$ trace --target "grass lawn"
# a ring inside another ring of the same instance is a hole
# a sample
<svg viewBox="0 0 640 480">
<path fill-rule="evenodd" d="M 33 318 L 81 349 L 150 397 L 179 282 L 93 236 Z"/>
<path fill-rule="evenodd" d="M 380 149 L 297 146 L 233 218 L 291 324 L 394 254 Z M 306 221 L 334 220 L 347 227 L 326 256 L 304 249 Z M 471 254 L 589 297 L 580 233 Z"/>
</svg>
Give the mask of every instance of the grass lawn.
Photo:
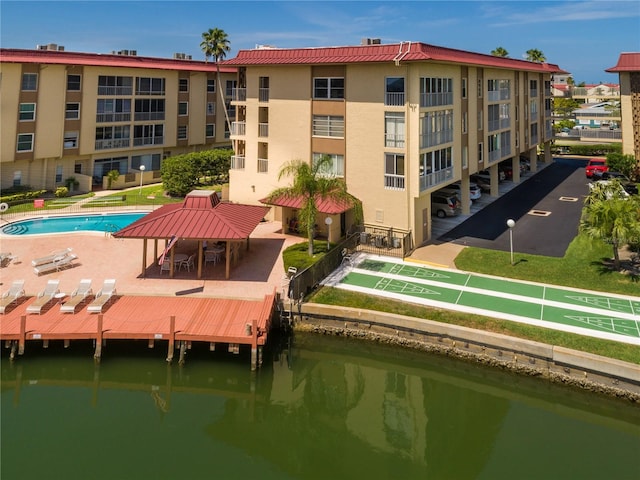
<svg viewBox="0 0 640 480">
<path fill-rule="evenodd" d="M 510 263 L 510 253 L 469 247 L 464 249 L 455 260 L 456 266 L 463 270 L 537 282 L 615 293 L 640 296 L 640 280 L 611 271 L 602 266 L 602 260 L 612 257 L 612 248 L 600 241 L 594 241 L 584 236 L 579 236 L 571 243 L 564 258 L 555 258 L 521 254 L 516 254 L 514 267 Z M 318 303 L 381 311 L 415 317 L 489 331 L 587 352 L 634 363 L 640 364 L 640 350 L 637 346 L 599 339 L 470 314 L 438 309 L 323 286 L 311 296 L 307 301 Z"/>
<path fill-rule="evenodd" d="M 107 207 L 122 206 L 162 205 L 172 203 L 178 203 L 183 201 L 184 197 L 169 197 L 164 195 L 164 189 L 162 183 L 145 186 L 140 190 L 139 188 L 120 191 L 109 195 L 97 197 L 83 205 L 83 208 L 93 208 L 103 206 Z"/>
</svg>

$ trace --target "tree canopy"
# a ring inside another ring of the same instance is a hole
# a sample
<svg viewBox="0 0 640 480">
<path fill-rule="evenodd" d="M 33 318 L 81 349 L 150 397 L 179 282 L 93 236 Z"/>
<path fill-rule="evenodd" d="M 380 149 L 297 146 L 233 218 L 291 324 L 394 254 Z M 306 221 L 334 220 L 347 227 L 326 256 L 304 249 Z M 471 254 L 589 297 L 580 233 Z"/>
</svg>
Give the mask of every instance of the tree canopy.
<svg viewBox="0 0 640 480">
<path fill-rule="evenodd" d="M 216 81 L 224 109 L 225 117 L 228 129 L 231 130 L 231 125 L 227 110 L 227 105 L 225 101 L 224 94 L 220 79 L 220 71 L 219 62 L 225 58 L 230 49 L 230 42 L 225 31 L 217 28 L 210 29 L 206 32 L 202 32 L 202 40 L 200 46 L 205 56 L 205 61 L 209 60 L 212 56 L 216 66 Z"/>
<path fill-rule="evenodd" d="M 491 55 L 501 57 L 507 57 L 509 56 L 509 52 L 505 49 L 502 47 L 500 46 L 495 49 L 491 51 Z"/>
<path fill-rule="evenodd" d="M 546 61 L 546 58 L 542 51 L 541 51 L 537 49 L 530 49 L 526 51 L 526 58 L 528 61 L 541 63 Z"/>
<path fill-rule="evenodd" d="M 231 156 L 233 152 L 229 149 L 215 149 L 206 151 L 189 153 L 168 158 L 163 161 L 161 168 L 164 189 L 171 195 L 178 196 L 183 196 L 193 190 L 196 186 L 209 181 L 216 184 L 227 183 Z"/>
</svg>

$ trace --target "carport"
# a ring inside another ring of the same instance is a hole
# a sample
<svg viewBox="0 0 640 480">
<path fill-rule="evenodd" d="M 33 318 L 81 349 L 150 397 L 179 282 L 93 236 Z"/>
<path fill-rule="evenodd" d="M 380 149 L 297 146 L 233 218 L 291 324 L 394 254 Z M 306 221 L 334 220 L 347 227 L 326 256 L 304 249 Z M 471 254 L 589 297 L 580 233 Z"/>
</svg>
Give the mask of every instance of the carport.
<svg viewBox="0 0 640 480">
<path fill-rule="evenodd" d="M 165 205 L 113 234 L 115 238 L 143 240 L 142 263 L 142 277 L 146 276 L 148 240 L 154 240 L 154 258 L 158 261 L 168 255 L 170 259 L 170 269 L 169 276 L 173 279 L 175 271 L 175 244 L 182 240 L 197 241 L 197 279 L 202 278 L 204 242 L 212 244 L 218 242 L 224 244 L 225 254 L 225 279 L 230 279 L 231 265 L 237 263 L 242 245 L 249 250 L 249 237 L 268 212 L 270 207 L 221 202 L 215 192 L 198 190 L 190 192 L 182 203 Z M 160 239 L 165 241 L 164 251 L 159 255 L 158 243 Z"/>
</svg>

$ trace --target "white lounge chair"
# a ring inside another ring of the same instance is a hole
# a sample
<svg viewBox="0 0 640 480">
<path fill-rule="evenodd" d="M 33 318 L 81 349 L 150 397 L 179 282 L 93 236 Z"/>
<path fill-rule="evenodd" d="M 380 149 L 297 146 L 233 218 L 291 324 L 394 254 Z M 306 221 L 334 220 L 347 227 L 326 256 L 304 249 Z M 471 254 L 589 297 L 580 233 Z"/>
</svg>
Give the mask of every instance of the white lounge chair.
<svg viewBox="0 0 640 480">
<path fill-rule="evenodd" d="M 63 250 L 54 251 L 46 256 L 35 259 L 31 262 L 34 267 L 41 265 L 53 263 L 56 258 L 64 257 L 72 252 L 72 248 L 67 248 Z"/>
<path fill-rule="evenodd" d="M 186 260 L 181 261 L 179 265 L 179 267 L 180 271 L 183 267 L 187 269 L 187 271 L 191 271 L 191 268 L 195 268 L 195 261 L 194 263 L 195 258 L 195 254 L 191 254 Z"/>
<path fill-rule="evenodd" d="M 93 292 L 91 287 L 92 279 L 81 279 L 79 284 L 76 290 L 72 292 L 70 298 L 65 303 L 60 306 L 60 311 L 64 313 L 75 313 L 76 307 L 85 301 Z"/>
<path fill-rule="evenodd" d="M 49 280 L 43 291 L 38 294 L 36 299 L 27 307 L 26 312 L 40 314 L 42 310 L 49 302 L 53 300 L 55 295 L 59 293 L 59 280 Z"/>
<path fill-rule="evenodd" d="M 12 284 L 8 291 L 3 294 L 0 300 L 0 313 L 4 314 L 6 309 L 15 302 L 16 302 L 25 295 L 24 286 L 24 280 L 14 280 Z"/>
<path fill-rule="evenodd" d="M 93 313 L 101 313 L 103 309 L 112 298 L 113 296 L 117 294 L 115 286 L 116 280 L 114 279 L 104 279 L 103 287 L 99 290 L 94 299 L 88 306 L 88 312 Z"/>
<path fill-rule="evenodd" d="M 52 262 L 44 264 L 39 265 L 34 268 L 34 273 L 37 275 L 54 271 L 59 271 L 65 268 L 71 267 L 73 264 L 72 262 L 78 258 L 76 254 L 68 253 L 54 258 Z"/>
</svg>

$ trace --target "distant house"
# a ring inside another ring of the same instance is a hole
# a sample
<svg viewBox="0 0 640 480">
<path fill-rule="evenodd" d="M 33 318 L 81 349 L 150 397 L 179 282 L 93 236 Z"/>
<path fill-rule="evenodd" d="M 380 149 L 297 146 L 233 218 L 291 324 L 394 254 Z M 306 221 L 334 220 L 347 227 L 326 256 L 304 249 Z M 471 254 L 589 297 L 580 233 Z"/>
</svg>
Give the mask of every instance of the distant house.
<svg viewBox="0 0 640 480">
<path fill-rule="evenodd" d="M 620 121 L 619 109 L 616 109 L 616 102 L 602 102 L 595 104 L 586 104 L 581 108 L 574 110 L 573 113 L 575 116 L 576 125 L 591 128 L 609 127 L 613 126 L 614 128 L 618 126 Z"/>
</svg>

